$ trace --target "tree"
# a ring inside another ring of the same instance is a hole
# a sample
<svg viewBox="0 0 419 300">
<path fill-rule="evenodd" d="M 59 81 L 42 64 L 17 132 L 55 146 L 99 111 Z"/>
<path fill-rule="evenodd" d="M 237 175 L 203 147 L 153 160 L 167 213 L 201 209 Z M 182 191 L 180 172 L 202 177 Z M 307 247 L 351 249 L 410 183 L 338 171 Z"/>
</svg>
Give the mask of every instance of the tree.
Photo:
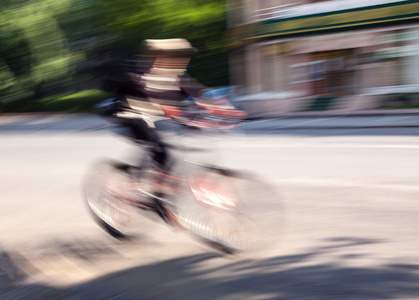
<svg viewBox="0 0 419 300">
<path fill-rule="evenodd" d="M 199 49 L 198 55 L 194 58 L 190 69 L 191 73 L 206 84 L 228 84 L 227 51 L 224 41 L 224 34 L 226 29 L 225 10 L 224 1 L 216 0 L 145 0 L 141 1 L 135 0 L 118 0 L 117 6 L 114 1 L 107 0 L 96 1 L 82 3 L 80 1 L 74 2 L 72 8 L 65 14 L 61 15 L 60 22 L 70 40 L 74 45 L 74 50 L 83 49 L 87 56 L 103 62 L 97 57 L 107 55 L 111 58 L 116 58 L 110 64 L 124 57 L 138 53 L 138 48 L 142 40 L 146 39 L 171 38 L 185 38 L 191 41 L 193 45 Z"/>
<path fill-rule="evenodd" d="M 80 57 L 79 53 L 71 53 L 68 48 L 66 38 L 57 21 L 56 17 L 67 9 L 70 3 L 66 0 L 14 1 L 1 2 L 0 11 L 0 36 L 3 42 L 0 46 L 0 77 L 5 80 L 0 87 L 1 98 L 6 102 L 14 99 L 33 94 L 42 94 L 44 89 L 52 88 L 55 84 L 66 80 Z"/>
<path fill-rule="evenodd" d="M 200 51 L 191 64 L 190 72 L 206 85 L 228 84 L 227 52 L 224 41 L 225 23 L 224 0 L 117 0 L 22 0 L 2 0 L 0 4 L 0 37 L 2 41 L 0 45 L 0 101 L 7 102 L 20 98 L 38 96 L 63 90 L 78 69 L 78 77 L 87 75 L 91 77 L 100 76 L 105 69 L 124 57 L 137 53 L 141 40 L 156 38 L 185 38 L 191 41 Z"/>
</svg>

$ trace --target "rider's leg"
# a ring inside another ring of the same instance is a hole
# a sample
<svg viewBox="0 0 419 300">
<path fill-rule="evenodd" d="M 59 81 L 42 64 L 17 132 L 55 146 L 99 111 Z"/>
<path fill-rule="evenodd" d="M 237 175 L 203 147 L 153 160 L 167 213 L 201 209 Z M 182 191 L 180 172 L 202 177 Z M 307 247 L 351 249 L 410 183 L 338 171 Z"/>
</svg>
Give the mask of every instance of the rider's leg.
<svg viewBox="0 0 419 300">
<path fill-rule="evenodd" d="M 155 128 L 150 128 L 144 120 L 137 120 L 134 130 L 137 136 L 143 140 L 150 142 L 152 146 L 151 150 L 153 162 L 155 163 L 154 169 L 156 177 L 154 178 L 159 186 L 153 194 L 156 196 L 151 199 L 154 203 L 156 211 L 165 222 L 169 223 L 177 229 L 179 230 L 183 229 L 183 226 L 179 220 L 167 206 L 164 202 L 159 200 L 165 198 L 168 194 L 164 187 L 168 182 L 166 177 L 171 169 L 172 168 L 172 164 L 167 147 L 162 140 L 158 132 Z"/>
<path fill-rule="evenodd" d="M 133 127 L 134 133 L 137 138 L 138 139 L 146 141 L 150 144 L 150 150 L 152 159 L 154 164 L 160 169 L 165 172 L 170 172 L 170 165 L 169 152 L 166 145 L 163 141 L 155 128 L 150 128 L 144 120 L 138 119 L 140 120 L 134 120 Z"/>
<path fill-rule="evenodd" d="M 152 195 L 163 198 L 168 194 L 173 193 L 171 187 L 173 184 L 173 177 L 168 174 L 172 172 L 174 161 L 170 155 L 166 145 L 162 140 L 158 132 L 155 128 L 150 128 L 145 121 L 136 119 L 130 124 L 136 139 L 148 142 L 150 145 L 149 151 L 151 155 L 139 161 L 139 167 L 141 170 L 144 166 L 150 166 L 152 169 L 149 175 L 149 183 L 153 186 L 150 186 Z M 152 164 L 151 167 L 148 160 L 151 156 Z"/>
</svg>

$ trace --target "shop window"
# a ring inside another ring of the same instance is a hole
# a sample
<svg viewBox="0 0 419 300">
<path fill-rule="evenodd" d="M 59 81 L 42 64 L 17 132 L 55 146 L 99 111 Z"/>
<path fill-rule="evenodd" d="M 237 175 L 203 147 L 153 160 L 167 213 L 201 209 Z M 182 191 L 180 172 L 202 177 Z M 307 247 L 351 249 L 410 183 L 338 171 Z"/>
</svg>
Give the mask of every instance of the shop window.
<svg viewBox="0 0 419 300">
<path fill-rule="evenodd" d="M 291 70 L 290 75 L 291 84 L 294 85 L 310 81 L 307 76 L 309 72 L 310 67 L 311 67 L 310 63 L 296 63 L 290 66 Z"/>
<path fill-rule="evenodd" d="M 407 57 L 408 57 L 415 53 L 411 51 L 412 48 L 407 44 L 411 38 L 407 31 L 399 30 L 397 31 L 393 31 L 388 33 L 383 36 L 381 47 L 374 52 L 374 58 L 378 66 L 376 69 L 376 75 L 379 79 L 378 82 L 378 86 L 384 87 L 385 86 L 393 86 L 405 84 L 406 79 L 403 73 L 406 66 Z"/>
<path fill-rule="evenodd" d="M 354 81 L 355 83 L 353 52 L 350 50 L 343 50 L 341 51 L 332 51 L 313 54 L 310 64 L 310 75 L 312 83 L 312 92 L 316 95 L 343 95 L 352 94 L 354 91 Z"/>
</svg>

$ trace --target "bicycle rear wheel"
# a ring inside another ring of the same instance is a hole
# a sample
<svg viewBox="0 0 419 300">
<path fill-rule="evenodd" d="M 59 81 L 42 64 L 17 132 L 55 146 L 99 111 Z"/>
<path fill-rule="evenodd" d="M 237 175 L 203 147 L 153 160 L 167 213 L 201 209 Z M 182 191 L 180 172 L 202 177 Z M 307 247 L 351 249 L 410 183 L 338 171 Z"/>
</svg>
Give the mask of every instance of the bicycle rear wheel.
<svg viewBox="0 0 419 300">
<path fill-rule="evenodd" d="M 223 251 L 229 253 L 243 251 L 248 252 L 263 249 L 272 243 L 272 239 L 278 237 L 278 223 L 281 214 L 279 198 L 269 185 L 251 175 L 226 169 L 199 166 L 194 174 L 198 173 L 211 176 L 212 187 L 207 195 L 197 195 L 193 190 L 193 200 L 186 204 L 182 202 L 179 208 L 179 215 L 192 233 L 206 240 Z M 212 204 L 210 198 L 216 198 Z M 209 188 L 204 187 L 206 194 Z M 228 203 L 226 205 L 220 202 Z"/>
</svg>

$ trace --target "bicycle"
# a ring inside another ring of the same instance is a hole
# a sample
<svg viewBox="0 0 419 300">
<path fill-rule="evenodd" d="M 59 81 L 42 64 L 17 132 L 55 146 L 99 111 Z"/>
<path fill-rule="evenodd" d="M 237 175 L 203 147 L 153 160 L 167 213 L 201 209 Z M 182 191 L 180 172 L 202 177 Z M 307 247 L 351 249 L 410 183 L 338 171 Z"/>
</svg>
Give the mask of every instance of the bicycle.
<svg viewBox="0 0 419 300">
<path fill-rule="evenodd" d="M 135 222 L 140 221 L 144 218 L 154 221 L 162 220 L 167 224 L 180 231 L 187 232 L 200 239 L 212 247 L 225 253 L 233 253 L 252 250 L 265 246 L 263 236 L 266 231 L 252 214 L 259 209 L 257 202 L 244 200 L 250 196 L 248 189 L 261 181 L 248 173 L 179 159 L 175 160 L 173 170 L 170 174 L 159 171 L 153 164 L 150 154 L 147 150 L 147 154 L 140 166 L 109 160 L 99 162 L 91 168 L 84 181 L 84 196 L 89 209 L 100 226 L 112 236 L 119 239 L 126 239 L 136 235 Z M 187 128 L 225 130 L 240 126 L 241 116 L 227 122 L 226 111 L 222 110 L 223 116 L 205 112 L 193 120 L 175 117 L 176 122 Z M 234 110 L 235 116 L 243 115 Z M 134 112 L 125 110 L 126 115 Z M 150 145 L 142 143 L 142 148 Z M 173 148 L 180 147 L 169 145 Z"/>
</svg>

